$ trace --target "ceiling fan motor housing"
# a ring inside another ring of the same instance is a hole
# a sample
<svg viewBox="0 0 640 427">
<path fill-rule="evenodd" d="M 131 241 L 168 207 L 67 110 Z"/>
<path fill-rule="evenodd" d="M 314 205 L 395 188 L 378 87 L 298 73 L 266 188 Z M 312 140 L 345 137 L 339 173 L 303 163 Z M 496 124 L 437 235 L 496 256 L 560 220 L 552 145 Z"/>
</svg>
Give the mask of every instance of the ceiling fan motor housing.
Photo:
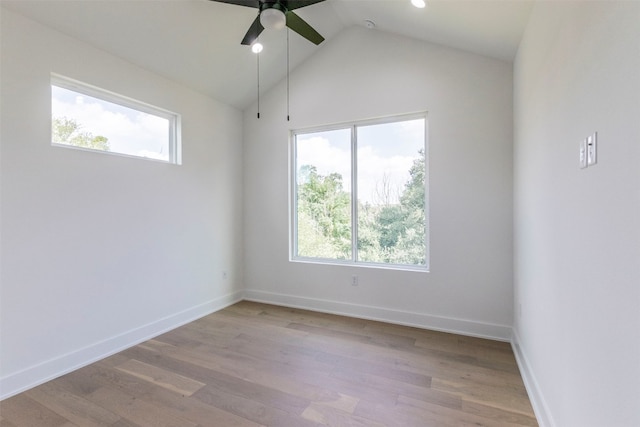
<svg viewBox="0 0 640 427">
<path fill-rule="evenodd" d="M 280 29 L 287 27 L 312 43 L 318 45 L 324 41 L 324 38 L 311 26 L 294 12 L 293 10 L 326 1 L 327 0 L 210 0 L 213 1 L 260 9 L 258 15 L 250 26 L 241 43 L 244 45 L 252 45 L 265 28 Z"/>
<path fill-rule="evenodd" d="M 274 9 L 279 10 L 284 13 L 285 13 L 289 10 L 286 6 L 286 2 L 283 2 L 275 0 L 267 0 L 265 1 L 260 1 L 259 6 L 260 13 L 261 12 L 270 9 Z"/>
</svg>

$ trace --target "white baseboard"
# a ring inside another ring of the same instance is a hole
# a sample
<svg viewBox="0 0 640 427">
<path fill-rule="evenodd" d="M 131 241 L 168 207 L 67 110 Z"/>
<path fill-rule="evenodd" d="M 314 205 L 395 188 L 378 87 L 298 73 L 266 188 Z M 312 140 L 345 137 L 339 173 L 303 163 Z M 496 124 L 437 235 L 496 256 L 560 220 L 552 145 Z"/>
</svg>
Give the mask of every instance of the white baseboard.
<svg viewBox="0 0 640 427">
<path fill-rule="evenodd" d="M 349 303 L 311 298 L 253 290 L 245 290 L 245 300 L 316 311 L 390 323 L 420 328 L 509 342 L 511 338 L 511 326 L 493 324 L 455 318 L 438 316 Z"/>
<path fill-rule="evenodd" d="M 540 427 L 555 427 L 556 425 L 552 417 L 541 390 L 532 370 L 527 358 L 522 349 L 517 331 L 513 328 L 511 343 L 519 369 L 535 414 Z"/>
<path fill-rule="evenodd" d="M 252 290 L 245 290 L 226 295 L 123 333 L 119 335 L 57 357 L 15 373 L 0 378 L 0 400 L 7 398 L 121 351 L 233 304 L 243 299 L 247 300 L 372 320 L 408 326 L 453 333 L 508 342 L 512 339 L 511 327 L 507 326 L 447 317 L 348 303 Z"/>
<path fill-rule="evenodd" d="M 202 317 L 242 300 L 243 292 L 238 291 L 190 308 L 128 331 L 121 334 L 49 360 L 10 375 L 0 378 L 0 400 L 7 398 L 109 356 Z"/>
</svg>

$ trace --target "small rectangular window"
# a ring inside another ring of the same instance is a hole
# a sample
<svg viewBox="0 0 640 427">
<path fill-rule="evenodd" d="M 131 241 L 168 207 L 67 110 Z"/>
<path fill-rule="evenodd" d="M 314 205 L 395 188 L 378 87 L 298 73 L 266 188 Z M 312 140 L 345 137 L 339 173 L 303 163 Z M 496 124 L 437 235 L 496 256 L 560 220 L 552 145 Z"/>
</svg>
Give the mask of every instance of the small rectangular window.
<svg viewBox="0 0 640 427">
<path fill-rule="evenodd" d="M 51 82 L 52 122 L 52 145 L 63 146 L 157 160 L 180 165 L 180 118 L 178 114 L 82 83 L 53 74 Z"/>
<path fill-rule="evenodd" d="M 294 131 L 292 135 L 293 164 L 292 259 L 325 262 L 388 265 L 427 269 L 427 205 L 426 116 L 423 114 L 356 123 L 322 129 Z"/>
</svg>

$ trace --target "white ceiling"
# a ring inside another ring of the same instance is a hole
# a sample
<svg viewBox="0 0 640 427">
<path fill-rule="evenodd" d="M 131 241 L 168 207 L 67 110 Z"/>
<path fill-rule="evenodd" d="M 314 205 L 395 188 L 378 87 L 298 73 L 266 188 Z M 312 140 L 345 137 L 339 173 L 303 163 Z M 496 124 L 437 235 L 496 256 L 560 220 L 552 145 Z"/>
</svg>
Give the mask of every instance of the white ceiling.
<svg viewBox="0 0 640 427">
<path fill-rule="evenodd" d="M 229 105 L 242 109 L 248 107 L 256 98 L 257 59 L 247 46 L 239 44 L 257 13 L 256 9 L 203 0 L 0 0 L 3 7 L 26 16 L 116 55 L 142 67 L 191 87 Z M 534 0 L 428 0 L 427 9 L 417 9 L 407 0 L 328 0 L 295 11 L 329 41 L 344 29 L 370 20 L 376 23 L 375 31 L 384 31 L 448 46 L 508 61 L 513 61 Z M 266 49 L 260 55 L 260 89 L 262 93 L 286 76 L 286 31 L 265 30 L 260 38 Z M 292 69 L 321 48 L 290 32 L 290 65 Z"/>
</svg>

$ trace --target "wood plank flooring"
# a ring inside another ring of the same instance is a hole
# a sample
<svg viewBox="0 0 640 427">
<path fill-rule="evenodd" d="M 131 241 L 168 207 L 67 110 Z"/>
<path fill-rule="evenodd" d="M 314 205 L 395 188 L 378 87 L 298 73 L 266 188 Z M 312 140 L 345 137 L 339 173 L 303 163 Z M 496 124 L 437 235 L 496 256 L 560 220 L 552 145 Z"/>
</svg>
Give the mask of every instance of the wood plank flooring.
<svg viewBox="0 0 640 427">
<path fill-rule="evenodd" d="M 509 344 L 382 323 L 244 301 L 91 365 L 0 402 L 0 427 L 53 426 L 253 427 L 360 426 L 365 427 L 538 426 Z"/>
</svg>

